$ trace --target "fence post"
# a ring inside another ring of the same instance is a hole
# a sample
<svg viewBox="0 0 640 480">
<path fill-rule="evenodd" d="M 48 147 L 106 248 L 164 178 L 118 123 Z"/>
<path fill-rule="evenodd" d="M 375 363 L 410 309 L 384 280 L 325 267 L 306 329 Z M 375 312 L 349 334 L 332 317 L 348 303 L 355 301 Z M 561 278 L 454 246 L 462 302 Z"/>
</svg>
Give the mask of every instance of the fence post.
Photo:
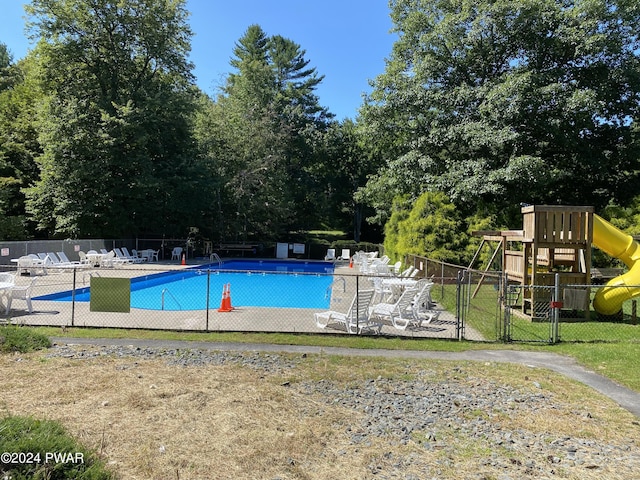
<svg viewBox="0 0 640 480">
<path fill-rule="evenodd" d="M 356 275 L 356 287 L 355 298 L 356 326 L 356 334 L 359 334 L 360 331 L 359 326 L 359 295 L 358 296 L 359 290 L 359 279 L 360 275 Z M 349 328 L 347 325 L 347 330 L 348 332 Z"/>
<path fill-rule="evenodd" d="M 75 306 L 76 280 L 76 278 L 77 268 L 74 268 L 73 271 L 72 295 L 71 302 L 72 306 L 71 315 L 71 324 L 72 328 L 74 326 Z"/>
<path fill-rule="evenodd" d="M 444 262 L 441 262 L 441 281 L 440 286 L 441 284 L 441 298 L 444 298 L 445 291 L 444 284 Z"/>
<path fill-rule="evenodd" d="M 206 298 L 206 320 L 205 331 L 208 332 L 209 330 L 209 321 L 210 299 L 210 277 L 211 271 L 209 268 L 207 271 L 207 277 Z"/>
<path fill-rule="evenodd" d="M 502 336 L 501 340 L 504 342 L 510 342 L 511 312 L 511 304 L 509 295 L 508 274 L 504 271 L 500 278 L 502 283 L 501 287 L 501 297 L 499 301 L 501 302 L 501 307 L 503 310 L 501 318 L 503 318 L 502 328 L 497 329 L 502 332 Z"/>
<path fill-rule="evenodd" d="M 554 300 L 552 304 L 553 313 L 552 318 L 552 334 L 551 343 L 558 343 L 559 339 L 559 327 L 560 311 L 562 307 L 562 303 L 560 299 L 560 276 L 557 272 L 555 275 L 554 288 Z"/>
<path fill-rule="evenodd" d="M 456 283 L 456 336 L 459 340 L 460 330 L 460 326 L 465 308 L 463 304 L 464 294 L 463 289 L 464 275 L 464 271 L 459 270 L 457 274 Z"/>
</svg>

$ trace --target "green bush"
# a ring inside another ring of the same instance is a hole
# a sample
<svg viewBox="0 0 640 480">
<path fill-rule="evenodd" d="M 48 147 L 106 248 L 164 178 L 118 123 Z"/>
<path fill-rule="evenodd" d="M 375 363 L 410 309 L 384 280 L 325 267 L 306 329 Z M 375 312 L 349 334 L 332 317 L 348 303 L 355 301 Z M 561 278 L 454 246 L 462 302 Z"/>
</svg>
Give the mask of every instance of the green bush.
<svg viewBox="0 0 640 480">
<path fill-rule="evenodd" d="M 47 336 L 34 332 L 28 328 L 12 326 L 2 326 L 0 329 L 0 352 L 3 353 L 17 352 L 24 353 L 51 347 L 51 342 Z"/>
<path fill-rule="evenodd" d="M 445 194 L 438 192 L 425 192 L 412 203 L 405 198 L 399 198 L 394 201 L 394 207 L 390 218 L 385 227 L 385 252 L 393 260 L 399 260 L 409 254 L 413 254 L 460 265 L 463 259 L 465 248 L 468 243 L 468 235 L 466 231 L 466 225 L 456 207 Z"/>
<path fill-rule="evenodd" d="M 9 416 L 0 420 L 0 452 L 4 452 L 0 467 L 0 478 L 9 478 L 13 480 L 110 480 L 114 478 L 113 474 L 107 470 L 102 462 L 92 453 L 77 443 L 58 422 L 47 420 L 37 420 L 29 417 Z"/>
<path fill-rule="evenodd" d="M 358 251 L 363 251 L 367 252 L 378 251 L 380 247 L 378 244 L 367 242 L 361 242 L 357 243 L 352 240 L 339 240 L 335 241 L 331 244 L 331 248 L 336 249 L 336 255 L 340 255 L 343 249 L 350 249 L 351 256 Z"/>
</svg>

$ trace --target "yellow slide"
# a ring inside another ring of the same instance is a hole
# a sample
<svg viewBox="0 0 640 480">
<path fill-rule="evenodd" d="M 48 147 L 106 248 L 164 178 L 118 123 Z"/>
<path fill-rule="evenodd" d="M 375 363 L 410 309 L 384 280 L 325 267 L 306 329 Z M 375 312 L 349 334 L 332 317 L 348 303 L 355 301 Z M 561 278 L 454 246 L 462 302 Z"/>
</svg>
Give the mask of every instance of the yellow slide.
<svg viewBox="0 0 640 480">
<path fill-rule="evenodd" d="M 605 287 L 598 290 L 593 303 L 595 311 L 604 315 L 615 315 L 622 309 L 623 302 L 640 295 L 640 245 L 632 236 L 625 233 L 599 216 L 594 214 L 593 243 L 596 247 L 611 256 L 622 260 L 629 270 L 624 274 L 614 278 L 607 283 Z"/>
</svg>

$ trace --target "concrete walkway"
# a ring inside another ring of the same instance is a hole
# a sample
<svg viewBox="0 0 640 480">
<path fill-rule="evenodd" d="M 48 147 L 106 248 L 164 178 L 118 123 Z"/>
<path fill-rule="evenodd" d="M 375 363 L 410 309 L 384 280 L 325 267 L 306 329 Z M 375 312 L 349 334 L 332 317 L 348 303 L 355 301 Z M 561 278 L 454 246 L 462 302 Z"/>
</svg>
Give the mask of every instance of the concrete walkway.
<svg viewBox="0 0 640 480">
<path fill-rule="evenodd" d="M 485 361 L 495 362 L 518 363 L 551 370 L 578 381 L 609 397 L 634 415 L 640 418 L 640 393 L 619 385 L 606 377 L 580 366 L 573 358 L 552 353 L 508 350 L 473 350 L 461 352 L 363 349 L 314 346 L 237 343 L 155 340 L 143 339 L 111 339 L 60 337 L 51 337 L 52 342 L 58 344 L 74 344 L 104 346 L 134 346 L 144 348 L 171 349 L 196 349 L 220 351 L 252 351 L 277 353 L 320 354 L 371 357 L 421 359 Z"/>
</svg>

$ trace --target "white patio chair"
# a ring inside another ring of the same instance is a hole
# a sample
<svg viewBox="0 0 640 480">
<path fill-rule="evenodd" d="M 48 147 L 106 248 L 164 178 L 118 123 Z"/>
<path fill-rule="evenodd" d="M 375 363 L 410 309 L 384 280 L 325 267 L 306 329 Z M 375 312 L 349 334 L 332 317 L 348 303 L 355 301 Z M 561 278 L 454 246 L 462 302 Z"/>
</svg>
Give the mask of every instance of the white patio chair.
<svg viewBox="0 0 640 480">
<path fill-rule="evenodd" d="M 395 329 L 404 330 L 415 321 L 412 309 L 412 304 L 418 292 L 417 289 L 413 288 L 405 288 L 395 303 L 378 303 L 372 307 L 370 314 L 371 320 L 377 320 L 378 323 L 390 323 Z"/>
<path fill-rule="evenodd" d="M 144 256 L 139 254 L 142 252 L 138 252 L 136 249 L 132 249 L 131 254 L 132 257 L 138 259 L 139 259 L 140 262 L 148 261 L 149 260 L 149 256 Z"/>
<path fill-rule="evenodd" d="M 371 321 L 368 313 L 370 304 L 374 294 L 374 290 L 360 290 L 354 297 L 349 309 L 346 313 L 331 310 L 314 314 L 316 325 L 320 328 L 324 329 L 330 327 L 344 329 L 351 334 L 359 334 L 365 331 L 371 331 L 375 330 L 379 333 L 382 325 L 380 323 Z"/>
<path fill-rule="evenodd" d="M 122 249 L 118 248 L 114 248 L 113 251 L 116 255 L 116 259 L 121 263 L 134 263 L 133 259 L 128 255 L 125 255 L 125 254 Z"/>
<path fill-rule="evenodd" d="M 181 247 L 174 247 L 172 251 L 172 254 L 171 259 L 174 260 L 180 260 L 182 254 L 183 248 Z"/>
<path fill-rule="evenodd" d="M 32 290 L 36 282 L 37 277 L 33 277 L 28 285 L 18 286 L 14 286 L 10 291 L 7 299 L 6 314 L 8 315 L 11 309 L 13 299 L 14 300 L 24 300 L 26 303 L 27 309 L 30 315 L 33 311 L 31 299 Z"/>
<path fill-rule="evenodd" d="M 121 250 L 125 258 L 133 263 L 140 263 L 145 260 L 137 255 L 137 251 L 134 250 L 135 254 L 130 254 L 127 248 L 128 247 L 122 247 Z"/>
<path fill-rule="evenodd" d="M 433 301 L 432 303 L 430 292 L 434 284 L 434 282 L 430 280 L 424 280 L 425 283 L 422 285 L 418 294 L 413 301 L 412 310 L 415 323 L 418 326 L 422 326 L 423 324 L 427 324 L 438 317 L 439 311 L 433 309 Z"/>
<path fill-rule="evenodd" d="M 327 250 L 327 254 L 325 256 L 325 261 L 335 261 L 336 259 L 336 250 L 332 248 L 331 248 Z"/>
</svg>

